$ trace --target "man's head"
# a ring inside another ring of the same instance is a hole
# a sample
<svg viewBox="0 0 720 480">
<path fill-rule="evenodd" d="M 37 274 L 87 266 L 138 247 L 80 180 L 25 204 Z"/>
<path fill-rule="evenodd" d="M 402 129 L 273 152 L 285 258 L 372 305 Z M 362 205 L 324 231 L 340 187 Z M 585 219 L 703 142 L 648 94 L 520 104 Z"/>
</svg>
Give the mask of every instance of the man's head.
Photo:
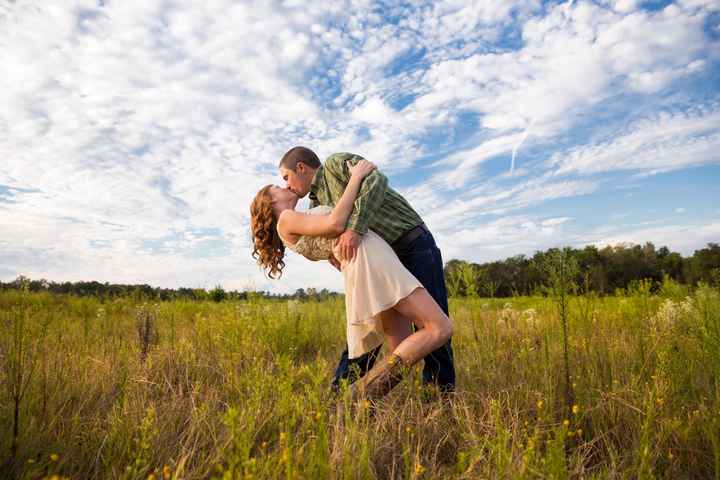
<svg viewBox="0 0 720 480">
<path fill-rule="evenodd" d="M 305 147 L 297 146 L 285 153 L 280 162 L 279 166 L 280 174 L 286 183 L 288 189 L 292 191 L 300 197 L 305 197 L 308 193 L 316 171 L 321 165 L 319 158 L 313 151 Z"/>
</svg>

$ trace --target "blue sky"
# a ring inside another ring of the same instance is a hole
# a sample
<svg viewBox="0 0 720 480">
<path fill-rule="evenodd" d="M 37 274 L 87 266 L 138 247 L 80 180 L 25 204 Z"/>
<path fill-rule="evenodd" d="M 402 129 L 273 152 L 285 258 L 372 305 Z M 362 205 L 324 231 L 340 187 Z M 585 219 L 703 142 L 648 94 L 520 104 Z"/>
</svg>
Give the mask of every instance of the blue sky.
<svg viewBox="0 0 720 480">
<path fill-rule="evenodd" d="M 452 258 L 482 262 L 559 246 L 652 241 L 687 255 L 720 237 L 720 8 L 712 1 L 539 1 L 331 2 L 208 2 L 120 1 L 48 2 L 19 0 L 0 4 L 0 258 L 0 279 L 9 280 L 20 274 L 57 280 L 91 280 L 168 286 L 257 288 L 283 292 L 306 286 L 342 290 L 341 276 L 325 263 L 311 263 L 289 253 L 285 276 L 279 281 L 266 280 L 250 256 L 248 205 L 258 188 L 268 183 L 280 183 L 275 166 L 286 149 L 299 144 L 313 148 L 322 158 L 340 150 L 358 153 L 376 162 L 430 225 L 447 261 Z"/>
</svg>

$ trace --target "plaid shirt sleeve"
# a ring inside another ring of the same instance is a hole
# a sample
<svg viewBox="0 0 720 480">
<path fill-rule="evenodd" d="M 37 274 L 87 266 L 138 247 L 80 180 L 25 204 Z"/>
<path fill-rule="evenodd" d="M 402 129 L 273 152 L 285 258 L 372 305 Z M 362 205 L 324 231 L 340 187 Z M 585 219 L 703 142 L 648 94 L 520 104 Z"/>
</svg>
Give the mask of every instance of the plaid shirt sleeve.
<svg viewBox="0 0 720 480">
<path fill-rule="evenodd" d="M 384 199 L 388 185 L 388 178 L 376 169 L 364 179 L 357 197 L 354 203 L 354 208 L 345 227 L 361 234 L 366 233 Z M 347 153 L 341 153 L 330 156 L 325 163 L 325 180 L 334 197 L 339 200 L 349 180 L 350 174 L 346 161 L 353 165 L 357 164 L 363 157 Z"/>
</svg>

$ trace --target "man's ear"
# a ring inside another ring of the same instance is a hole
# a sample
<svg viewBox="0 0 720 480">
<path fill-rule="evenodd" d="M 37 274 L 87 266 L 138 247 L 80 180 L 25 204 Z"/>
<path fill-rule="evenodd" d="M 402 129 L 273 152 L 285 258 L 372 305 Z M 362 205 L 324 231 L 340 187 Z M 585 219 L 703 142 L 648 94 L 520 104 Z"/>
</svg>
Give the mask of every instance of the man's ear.
<svg viewBox="0 0 720 480">
<path fill-rule="evenodd" d="M 297 162 L 296 164 L 296 168 L 295 170 L 297 174 L 304 174 L 306 170 L 306 166 L 305 164 L 301 162 Z"/>
</svg>

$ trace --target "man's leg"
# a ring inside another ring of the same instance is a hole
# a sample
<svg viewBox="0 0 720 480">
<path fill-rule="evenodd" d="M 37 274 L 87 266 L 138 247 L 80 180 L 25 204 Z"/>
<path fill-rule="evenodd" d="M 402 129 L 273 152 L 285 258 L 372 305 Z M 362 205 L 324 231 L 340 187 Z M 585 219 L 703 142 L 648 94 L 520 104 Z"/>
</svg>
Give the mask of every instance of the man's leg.
<svg viewBox="0 0 720 480">
<path fill-rule="evenodd" d="M 331 388 L 333 392 L 338 392 L 340 387 L 340 383 L 343 379 L 347 379 L 349 383 L 353 383 L 359 378 L 365 375 L 366 372 L 372 368 L 380 352 L 381 345 L 359 357 L 354 359 L 349 359 L 347 347 L 342 353 L 340 361 L 335 371 L 334 377 Z"/>
<path fill-rule="evenodd" d="M 447 292 L 444 277 L 442 258 L 441 253 L 430 234 L 425 234 L 414 241 L 407 247 L 396 250 L 402 263 L 418 280 L 422 284 L 444 312 L 449 315 Z M 454 391 L 455 385 L 455 378 L 454 359 L 450 339 L 446 344 L 426 356 L 424 360 L 423 379 L 425 383 L 437 384 L 441 390 L 447 392 Z"/>
</svg>

